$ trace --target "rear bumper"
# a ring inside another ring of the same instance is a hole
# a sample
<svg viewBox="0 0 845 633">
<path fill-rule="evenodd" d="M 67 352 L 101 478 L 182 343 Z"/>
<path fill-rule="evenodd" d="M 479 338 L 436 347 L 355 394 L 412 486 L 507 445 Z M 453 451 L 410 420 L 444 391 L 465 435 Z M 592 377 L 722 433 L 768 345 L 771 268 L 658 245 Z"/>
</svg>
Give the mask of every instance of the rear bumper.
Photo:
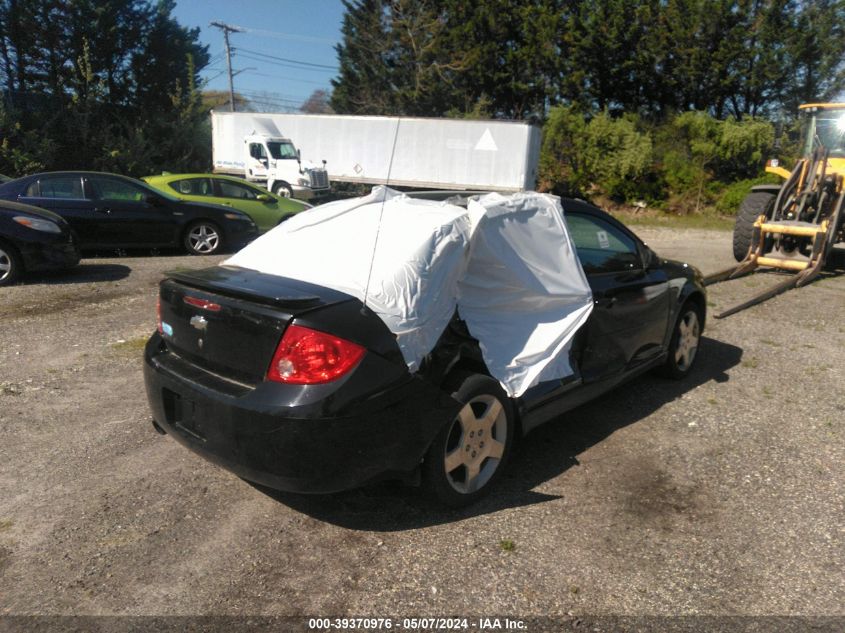
<svg viewBox="0 0 845 633">
<path fill-rule="evenodd" d="M 331 405 L 324 399 L 310 397 L 303 387 L 266 383 L 240 391 L 217 387 L 198 369 L 182 371 L 172 363 L 164 362 L 159 354 L 160 339 L 155 334 L 146 347 L 144 372 L 147 395 L 155 422 L 182 445 L 243 478 L 279 490 L 310 493 L 328 493 L 357 487 L 376 480 L 402 476 L 416 468 L 441 425 L 457 413 L 460 405 L 432 385 L 413 377 L 394 387 L 334 413 L 322 413 Z"/>
</svg>

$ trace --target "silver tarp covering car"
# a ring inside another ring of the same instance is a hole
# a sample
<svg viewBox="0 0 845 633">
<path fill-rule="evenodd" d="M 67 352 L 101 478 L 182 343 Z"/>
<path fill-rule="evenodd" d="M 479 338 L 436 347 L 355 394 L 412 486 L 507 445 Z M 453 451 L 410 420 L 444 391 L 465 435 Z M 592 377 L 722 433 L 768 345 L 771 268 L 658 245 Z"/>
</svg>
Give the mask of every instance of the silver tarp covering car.
<svg viewBox="0 0 845 633">
<path fill-rule="evenodd" d="M 471 199 L 466 209 L 449 203 L 418 200 L 384 187 L 375 187 L 368 196 L 326 204 L 298 214 L 222 263 L 334 288 L 363 300 L 393 332 L 410 370 L 414 372 L 432 349 L 457 309 L 472 335 L 479 341 L 488 369 L 511 396 L 519 396 L 536 383 L 572 375 L 568 352 L 574 335 L 593 309 L 591 293 L 566 226 L 558 197 L 538 193 L 491 194 Z"/>
</svg>

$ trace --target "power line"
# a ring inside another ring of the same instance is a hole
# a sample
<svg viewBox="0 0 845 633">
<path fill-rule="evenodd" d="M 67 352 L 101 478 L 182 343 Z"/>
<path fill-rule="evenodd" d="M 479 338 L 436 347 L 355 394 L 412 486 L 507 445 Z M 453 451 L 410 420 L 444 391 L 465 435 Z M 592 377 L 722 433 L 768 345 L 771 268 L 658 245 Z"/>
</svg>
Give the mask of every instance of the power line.
<svg viewBox="0 0 845 633">
<path fill-rule="evenodd" d="M 243 52 L 243 49 L 238 49 L 240 55 L 252 61 L 256 61 L 277 66 L 299 70 L 306 70 L 310 72 L 326 72 L 335 73 L 337 69 L 322 69 L 299 66 L 283 62 L 273 61 L 273 60 Z"/>
<path fill-rule="evenodd" d="M 312 36 L 306 36 L 262 29 L 256 29 L 248 27 L 241 27 L 246 31 L 253 34 L 261 36 L 310 42 L 325 43 L 335 44 L 338 41 L 335 39 L 314 37 Z"/>
<path fill-rule="evenodd" d="M 332 70 L 338 70 L 337 66 L 326 65 L 280 57 L 275 56 L 253 50 L 241 48 L 240 50 L 244 52 L 284 62 L 300 64 L 304 66 Z"/>
<path fill-rule="evenodd" d="M 266 93 L 242 91 L 238 93 L 252 100 L 257 100 L 277 102 L 281 103 L 285 102 L 290 103 L 301 103 L 307 100 L 307 96 L 282 95 L 278 96 L 273 96 L 280 93 Z"/>
<path fill-rule="evenodd" d="M 247 74 L 258 76 L 296 82 L 312 84 L 317 85 L 324 85 L 327 83 L 323 81 L 316 81 L 276 75 L 252 71 Z"/>
</svg>

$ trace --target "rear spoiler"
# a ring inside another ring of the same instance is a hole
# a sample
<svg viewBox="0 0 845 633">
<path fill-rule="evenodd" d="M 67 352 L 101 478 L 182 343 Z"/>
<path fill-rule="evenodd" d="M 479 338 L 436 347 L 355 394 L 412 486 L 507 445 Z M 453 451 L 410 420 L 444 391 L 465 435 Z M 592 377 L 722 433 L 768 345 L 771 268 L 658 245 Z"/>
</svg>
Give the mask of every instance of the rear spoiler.
<svg viewBox="0 0 845 633">
<path fill-rule="evenodd" d="M 297 280 L 267 274 L 244 268 L 232 266 L 217 266 L 193 271 L 176 270 L 165 273 L 166 277 L 187 286 L 271 306 L 302 309 L 323 306 L 353 299 L 353 297 L 338 291 Z"/>
</svg>

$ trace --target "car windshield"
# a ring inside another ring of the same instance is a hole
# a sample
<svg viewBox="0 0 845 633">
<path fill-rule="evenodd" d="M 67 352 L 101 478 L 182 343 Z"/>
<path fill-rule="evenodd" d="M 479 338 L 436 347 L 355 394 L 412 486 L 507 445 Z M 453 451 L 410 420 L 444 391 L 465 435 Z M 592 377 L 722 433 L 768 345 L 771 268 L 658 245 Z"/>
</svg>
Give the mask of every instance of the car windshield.
<svg viewBox="0 0 845 633">
<path fill-rule="evenodd" d="M 834 110 L 822 110 L 815 114 L 809 122 L 809 132 L 806 146 L 807 154 L 820 147 L 829 151 L 831 157 L 845 157 L 845 109 L 838 109 Z"/>
<path fill-rule="evenodd" d="M 273 159 L 293 159 L 297 158 L 296 150 L 293 144 L 288 141 L 269 141 L 267 144 L 269 152 Z"/>
</svg>

